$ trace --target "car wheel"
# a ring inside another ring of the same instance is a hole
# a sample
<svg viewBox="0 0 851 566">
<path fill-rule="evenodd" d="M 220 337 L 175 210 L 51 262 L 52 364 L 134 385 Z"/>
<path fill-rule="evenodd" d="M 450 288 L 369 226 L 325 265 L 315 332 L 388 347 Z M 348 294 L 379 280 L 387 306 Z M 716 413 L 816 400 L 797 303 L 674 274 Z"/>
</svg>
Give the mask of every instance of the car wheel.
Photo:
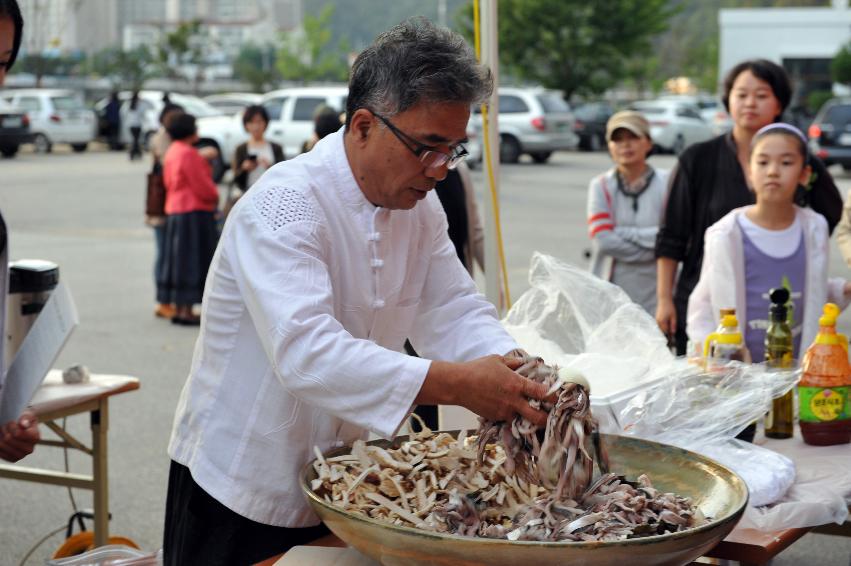
<svg viewBox="0 0 851 566">
<path fill-rule="evenodd" d="M 500 151 L 500 161 L 504 163 L 518 163 L 521 153 L 521 148 L 517 139 L 509 135 L 501 136 Z"/>
<path fill-rule="evenodd" d="M 535 152 L 530 154 L 534 162 L 540 164 L 546 163 L 551 156 L 552 152 Z"/>
<path fill-rule="evenodd" d="M 672 146 L 672 151 L 675 155 L 679 155 L 685 148 L 685 141 L 682 135 L 678 134 Z"/>
<path fill-rule="evenodd" d="M 33 138 L 33 143 L 36 153 L 50 153 L 52 150 L 52 145 L 50 141 L 47 136 L 41 133 L 37 133 Z"/>
<path fill-rule="evenodd" d="M 77 153 L 85 152 L 87 150 L 88 144 L 86 143 L 80 143 L 76 144 L 71 144 L 72 150 Z"/>
<path fill-rule="evenodd" d="M 6 146 L 0 147 L 0 152 L 3 156 L 7 158 L 11 158 L 15 156 L 18 151 L 19 147 L 18 145 L 13 145 L 11 146 Z"/>
<path fill-rule="evenodd" d="M 589 147 L 590 151 L 597 152 L 601 150 L 603 146 L 603 142 L 600 136 L 596 134 L 591 134 L 589 142 Z"/>
</svg>

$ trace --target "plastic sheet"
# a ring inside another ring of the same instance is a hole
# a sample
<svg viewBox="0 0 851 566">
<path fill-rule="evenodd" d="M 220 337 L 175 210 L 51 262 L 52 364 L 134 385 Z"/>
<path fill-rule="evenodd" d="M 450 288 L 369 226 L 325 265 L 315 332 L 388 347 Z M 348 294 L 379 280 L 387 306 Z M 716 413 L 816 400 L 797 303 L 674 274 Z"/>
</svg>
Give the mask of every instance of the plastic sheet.
<svg viewBox="0 0 851 566">
<path fill-rule="evenodd" d="M 76 556 L 47 561 L 48 566 L 163 566 L 162 550 L 150 553 L 122 545 L 105 545 Z"/>
<path fill-rule="evenodd" d="M 736 471 L 748 483 L 752 505 L 764 505 L 779 501 L 782 513 L 766 508 L 749 510 L 747 526 L 766 530 L 818 524 L 840 519 L 839 507 L 845 507 L 841 495 L 807 496 L 801 489 L 803 477 L 790 489 L 797 475 L 792 460 L 767 449 L 734 440 L 736 434 L 770 410 L 771 401 L 796 385 L 800 372 L 771 370 L 763 364 L 747 365 L 733 362 L 710 374 L 671 355 L 654 319 L 630 299 L 621 289 L 597 278 L 588 272 L 537 252 L 532 257 L 529 279 L 531 288 L 522 295 L 502 322 L 524 349 L 542 357 L 549 363 L 582 370 L 592 385 L 592 408 L 599 419 L 603 408 L 614 408 L 608 430 L 672 444 L 709 456 Z"/>
</svg>

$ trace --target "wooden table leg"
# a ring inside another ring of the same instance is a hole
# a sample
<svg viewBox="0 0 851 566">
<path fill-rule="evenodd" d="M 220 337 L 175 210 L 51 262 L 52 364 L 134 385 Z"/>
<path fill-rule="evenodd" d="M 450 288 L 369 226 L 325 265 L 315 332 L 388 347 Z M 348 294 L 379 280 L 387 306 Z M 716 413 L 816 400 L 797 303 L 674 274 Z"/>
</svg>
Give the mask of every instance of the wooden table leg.
<svg viewBox="0 0 851 566">
<path fill-rule="evenodd" d="M 100 400 L 98 409 L 90 413 L 92 434 L 94 495 L 94 532 L 95 546 L 101 546 L 106 545 L 109 537 L 108 463 L 107 443 L 108 423 L 108 400 L 104 398 Z"/>
</svg>

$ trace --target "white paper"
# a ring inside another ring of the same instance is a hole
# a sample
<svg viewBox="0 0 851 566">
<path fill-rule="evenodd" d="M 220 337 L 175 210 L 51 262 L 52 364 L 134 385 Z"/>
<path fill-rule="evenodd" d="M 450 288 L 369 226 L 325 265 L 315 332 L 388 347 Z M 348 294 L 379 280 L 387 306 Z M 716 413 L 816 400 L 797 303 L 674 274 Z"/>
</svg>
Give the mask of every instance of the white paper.
<svg viewBox="0 0 851 566">
<path fill-rule="evenodd" d="M 60 282 L 51 294 L 23 341 L 5 376 L 5 381 L 0 389 L 0 424 L 18 419 L 29 403 L 55 361 L 71 333 L 78 323 L 78 315 L 71 295 L 64 283 Z"/>
</svg>

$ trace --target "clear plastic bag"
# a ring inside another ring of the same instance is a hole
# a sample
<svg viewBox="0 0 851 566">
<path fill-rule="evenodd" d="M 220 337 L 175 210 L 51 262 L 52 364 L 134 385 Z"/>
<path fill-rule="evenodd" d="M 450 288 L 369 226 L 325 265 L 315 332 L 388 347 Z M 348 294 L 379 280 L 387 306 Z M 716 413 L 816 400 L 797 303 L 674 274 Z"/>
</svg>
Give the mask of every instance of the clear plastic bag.
<svg viewBox="0 0 851 566">
<path fill-rule="evenodd" d="M 49 560 L 47 566 L 163 566 L 162 550 L 152 553 L 122 545 L 105 545 L 76 556 L 65 558 Z"/>
<path fill-rule="evenodd" d="M 608 430 L 679 446 L 718 460 L 742 476 L 751 491 L 751 505 L 766 505 L 781 500 L 787 520 L 770 509 L 748 511 L 748 525 L 757 528 L 781 528 L 811 525 L 826 518 L 835 519 L 843 504 L 841 495 L 831 494 L 829 506 L 822 500 L 816 507 L 803 494 L 795 500 L 795 466 L 790 459 L 771 451 L 733 438 L 749 424 L 762 418 L 771 407 L 771 400 L 791 389 L 798 381 L 799 371 L 778 371 L 761 364 L 749 365 L 732 362 L 710 373 L 674 357 L 667 348 L 667 342 L 653 319 L 619 288 L 579 268 L 539 253 L 533 254 L 529 278 L 531 288 L 521 296 L 502 323 L 526 351 L 543 357 L 548 363 L 577 368 L 591 381 L 592 408 L 599 419 L 607 409 L 612 411 Z M 602 391 L 605 403 L 595 406 L 594 397 Z"/>
</svg>

